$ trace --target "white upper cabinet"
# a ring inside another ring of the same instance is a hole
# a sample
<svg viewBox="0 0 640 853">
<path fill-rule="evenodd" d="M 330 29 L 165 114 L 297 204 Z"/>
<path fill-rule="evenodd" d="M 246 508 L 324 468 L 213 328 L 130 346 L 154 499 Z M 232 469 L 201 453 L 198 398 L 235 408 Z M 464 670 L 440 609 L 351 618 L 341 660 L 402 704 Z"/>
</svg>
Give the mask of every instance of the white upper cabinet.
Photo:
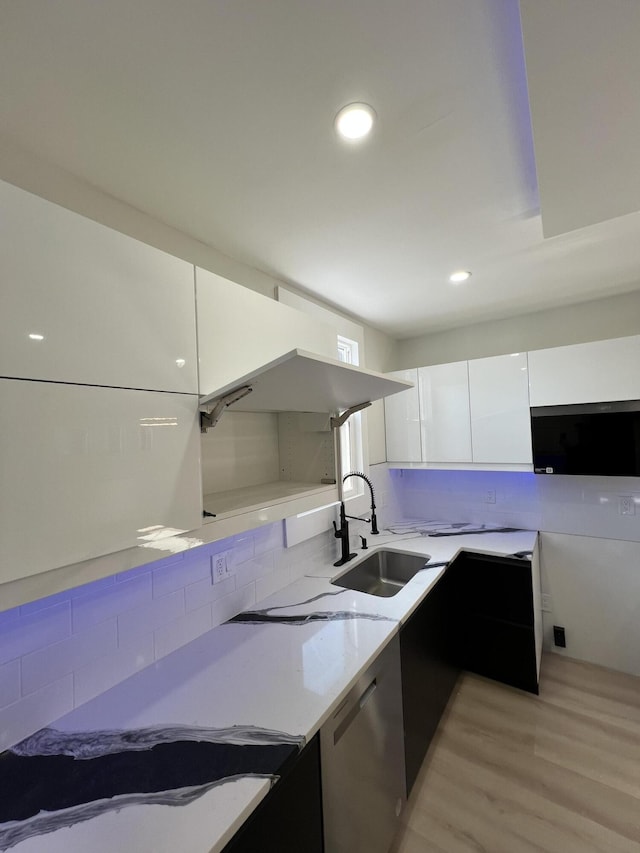
<svg viewBox="0 0 640 853">
<path fill-rule="evenodd" d="M 640 335 L 599 341 L 529 352 L 530 403 L 532 407 L 621 400 L 640 399 Z"/>
<path fill-rule="evenodd" d="M 390 373 L 386 376 L 407 381 L 414 383 L 414 387 L 384 399 L 387 461 L 392 462 L 418 462 L 422 461 L 420 418 L 419 394 L 418 389 L 418 369 L 409 369 Z"/>
<path fill-rule="evenodd" d="M 192 265 L 6 183 L 0 182 L 0 376 L 165 391 L 197 393 L 197 373 L 193 270 Z"/>
<path fill-rule="evenodd" d="M 422 439 L 422 461 L 427 462 L 472 462 L 472 454 L 468 367 L 467 360 L 453 363 L 418 368 L 418 377 Z"/>
<path fill-rule="evenodd" d="M 205 270 L 196 268 L 196 289 L 198 344 L 200 372 L 200 394 L 204 396 L 212 393 L 294 349 L 300 349 L 337 359 L 337 330 L 313 317 Z"/>
<path fill-rule="evenodd" d="M 497 463 L 530 464 L 532 460 L 531 435 L 528 387 L 527 354 L 523 352 L 469 361 L 469 377 L 473 463 Z"/>
<path fill-rule="evenodd" d="M 0 379 L 0 469 L 3 478 L 0 493 L 0 584 L 135 546 L 153 548 L 154 539 L 168 535 L 170 529 L 184 532 L 202 525 L 202 499 L 200 481 L 200 440 L 197 395 L 191 395 L 7 379 Z"/>
</svg>

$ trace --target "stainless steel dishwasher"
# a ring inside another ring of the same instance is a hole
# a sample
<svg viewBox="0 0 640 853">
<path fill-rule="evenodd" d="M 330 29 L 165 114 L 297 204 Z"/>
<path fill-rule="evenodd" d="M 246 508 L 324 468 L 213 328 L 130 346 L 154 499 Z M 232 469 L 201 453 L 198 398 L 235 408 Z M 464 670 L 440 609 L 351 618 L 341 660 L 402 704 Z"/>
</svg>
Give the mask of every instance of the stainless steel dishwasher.
<svg viewBox="0 0 640 853">
<path fill-rule="evenodd" d="M 322 788 L 326 853 L 387 853 L 398 826 L 398 819 L 406 800 L 399 637 L 395 636 L 373 664 L 361 677 L 332 717 L 326 722 L 321 731 Z"/>
</svg>

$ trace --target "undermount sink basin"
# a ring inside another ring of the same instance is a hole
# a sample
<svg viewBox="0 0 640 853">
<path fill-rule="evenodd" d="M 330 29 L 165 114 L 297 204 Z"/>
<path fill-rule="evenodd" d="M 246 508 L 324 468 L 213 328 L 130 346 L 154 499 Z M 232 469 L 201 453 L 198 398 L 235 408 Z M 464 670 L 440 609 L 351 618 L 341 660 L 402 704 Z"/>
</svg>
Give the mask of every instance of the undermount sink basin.
<svg viewBox="0 0 640 853">
<path fill-rule="evenodd" d="M 409 554 L 387 549 L 380 549 L 369 556 L 331 581 L 332 585 L 382 597 L 391 597 L 397 594 L 415 574 L 424 567 L 430 557 L 423 555 Z"/>
</svg>

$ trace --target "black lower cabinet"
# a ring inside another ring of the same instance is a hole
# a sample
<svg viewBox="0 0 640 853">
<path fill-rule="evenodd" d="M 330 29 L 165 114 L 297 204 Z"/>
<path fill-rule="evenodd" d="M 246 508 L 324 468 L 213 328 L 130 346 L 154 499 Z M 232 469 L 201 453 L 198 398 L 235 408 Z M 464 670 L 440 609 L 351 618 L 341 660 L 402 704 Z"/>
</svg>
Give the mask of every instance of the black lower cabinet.
<svg viewBox="0 0 640 853">
<path fill-rule="evenodd" d="M 408 797 L 411 790 L 451 693 L 456 683 L 460 670 L 451 640 L 450 613 L 455 604 L 456 586 L 454 574 L 446 571 L 419 607 L 401 628 L 400 637 L 406 780 Z"/>
<path fill-rule="evenodd" d="M 456 559 L 448 571 L 453 572 L 458 592 L 456 607 L 452 611 L 452 629 L 455 633 L 456 654 L 462 668 L 527 691 L 538 694 L 538 688 L 531 563 L 527 560 L 462 552 Z"/>
<path fill-rule="evenodd" d="M 225 847 L 222 853 L 304 853 L 324 853 L 319 739 L 317 735 L 305 748 L 229 843 Z"/>
</svg>

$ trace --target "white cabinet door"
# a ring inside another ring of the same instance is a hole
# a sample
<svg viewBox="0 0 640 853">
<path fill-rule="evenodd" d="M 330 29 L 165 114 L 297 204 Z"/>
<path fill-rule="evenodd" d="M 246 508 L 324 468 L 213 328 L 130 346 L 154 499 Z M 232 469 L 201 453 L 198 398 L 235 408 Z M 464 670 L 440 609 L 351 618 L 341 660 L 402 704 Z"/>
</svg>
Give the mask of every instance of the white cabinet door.
<svg viewBox="0 0 640 853">
<path fill-rule="evenodd" d="M 391 372 L 388 376 L 410 381 L 415 383 L 415 387 L 385 398 L 385 421 L 387 462 L 420 462 L 422 458 L 419 402 L 418 389 L 418 369 L 413 369 Z"/>
<path fill-rule="evenodd" d="M 467 361 L 458 362 L 419 368 L 418 373 L 421 429 L 422 433 L 422 458 L 424 462 L 472 462 L 468 367 Z"/>
<path fill-rule="evenodd" d="M 543 406 L 640 399 L 640 335 L 529 352 L 529 374 L 531 407 Z"/>
<path fill-rule="evenodd" d="M 198 396 L 3 379 L 0 383 L 0 553 L 0 583 L 5 582 L 138 545 L 145 545 L 145 536 L 158 535 L 163 527 L 190 530 L 202 526 Z"/>
<path fill-rule="evenodd" d="M 230 383 L 296 348 L 337 360 L 337 330 L 319 321 L 314 317 L 271 299 L 213 273 L 196 268 L 196 281 L 198 353 L 200 369 L 200 394 L 205 396 Z"/>
<path fill-rule="evenodd" d="M 13 186 L 0 182 L 0 376 L 120 387 L 197 393 L 197 376 L 193 266 L 167 254 Z"/>
<path fill-rule="evenodd" d="M 532 463 L 530 420 L 526 352 L 469 361 L 469 374 L 473 463 Z"/>
</svg>

